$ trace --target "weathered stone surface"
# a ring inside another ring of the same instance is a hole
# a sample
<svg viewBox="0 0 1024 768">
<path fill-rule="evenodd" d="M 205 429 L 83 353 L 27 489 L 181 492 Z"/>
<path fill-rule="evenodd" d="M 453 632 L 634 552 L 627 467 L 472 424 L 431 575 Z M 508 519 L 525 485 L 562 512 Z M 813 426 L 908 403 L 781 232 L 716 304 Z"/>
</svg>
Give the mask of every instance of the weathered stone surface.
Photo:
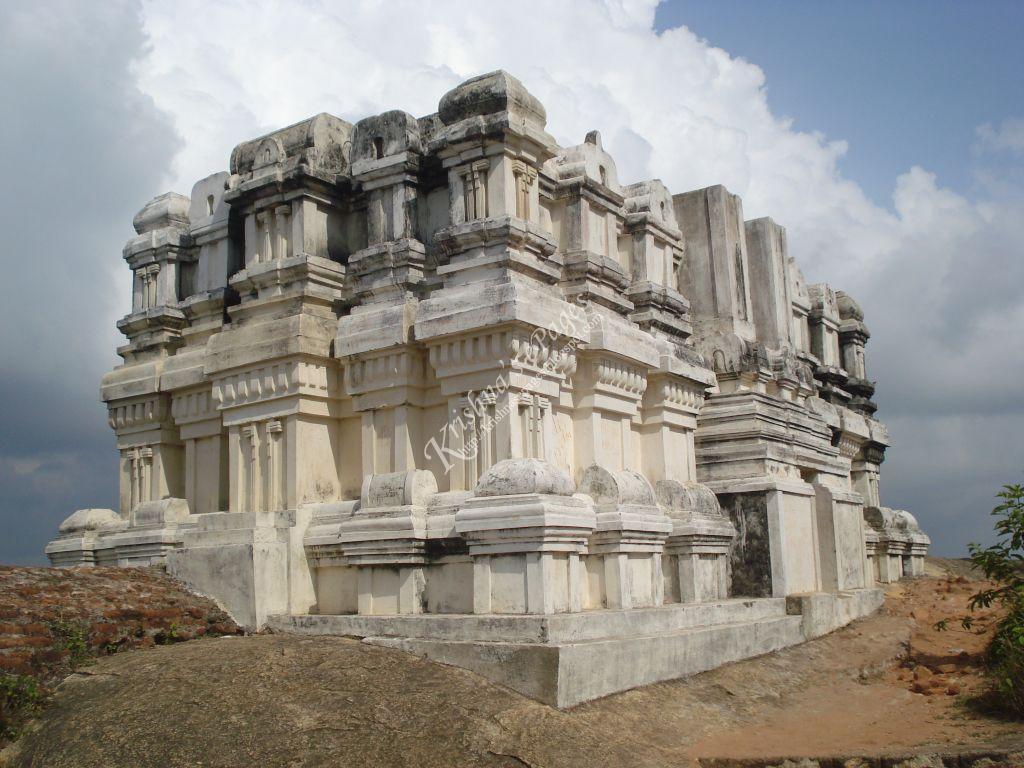
<svg viewBox="0 0 1024 768">
<path fill-rule="evenodd" d="M 472 78 L 443 96 L 440 102 L 438 114 L 443 123 L 450 124 L 476 116 L 504 112 L 520 114 L 526 119 L 535 120 L 542 128 L 547 119 L 544 108 L 538 100 L 527 91 L 520 81 L 503 71 L 497 71 Z"/>
<path fill-rule="evenodd" d="M 771 555 L 766 496 L 762 494 L 719 494 L 724 511 L 729 515 L 738 533 L 736 539 L 730 547 L 730 564 L 733 594 L 739 596 L 764 597 L 772 595 Z"/>
<path fill-rule="evenodd" d="M 502 496 L 530 493 L 569 496 L 575 490 L 571 479 L 563 472 L 545 462 L 534 459 L 514 460 L 510 459 L 498 463 L 484 474 L 474 490 L 474 496 L 479 497 Z"/>
<path fill-rule="evenodd" d="M 116 513 L 112 510 L 91 508 L 78 510 L 62 522 L 59 528 L 59 533 L 64 534 L 80 533 L 86 531 L 93 531 L 117 529 L 125 527 L 125 521 Z"/>
</svg>

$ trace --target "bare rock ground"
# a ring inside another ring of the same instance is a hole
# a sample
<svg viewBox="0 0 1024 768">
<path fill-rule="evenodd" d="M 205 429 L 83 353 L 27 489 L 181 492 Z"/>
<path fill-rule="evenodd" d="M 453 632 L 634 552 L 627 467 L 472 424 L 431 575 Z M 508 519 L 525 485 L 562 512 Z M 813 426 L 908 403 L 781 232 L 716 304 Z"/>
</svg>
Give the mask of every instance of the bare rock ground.
<svg viewBox="0 0 1024 768">
<path fill-rule="evenodd" d="M 617 766 L 772 765 L 787 757 L 816 759 L 803 765 L 895 765 L 900 757 L 913 756 L 912 766 L 1024 765 L 1024 724 L 988 716 L 967 703 L 984 686 L 979 667 L 991 617 L 982 617 L 980 633 L 933 630 L 936 619 L 959 615 L 977 585 L 960 576 L 929 577 L 893 586 L 882 611 L 830 636 L 767 656 L 734 664 L 692 678 L 637 689 L 560 712 L 464 671 L 347 638 L 306 638 L 283 635 L 202 639 L 105 657 L 67 679 L 36 723 L 1 756 L 7 766 L 326 766 Z"/>
</svg>

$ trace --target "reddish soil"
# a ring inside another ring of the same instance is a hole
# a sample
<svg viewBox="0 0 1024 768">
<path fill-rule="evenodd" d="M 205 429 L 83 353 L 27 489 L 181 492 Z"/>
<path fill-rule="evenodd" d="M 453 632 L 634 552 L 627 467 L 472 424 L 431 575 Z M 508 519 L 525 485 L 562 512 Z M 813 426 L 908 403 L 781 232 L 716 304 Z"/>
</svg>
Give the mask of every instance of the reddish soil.
<svg viewBox="0 0 1024 768">
<path fill-rule="evenodd" d="M 958 618 L 968 613 L 967 601 L 985 582 L 969 581 L 962 575 L 904 581 L 887 587 L 887 600 L 880 614 L 843 631 L 885 641 L 885 618 L 907 621 L 908 636 L 904 656 L 863 676 L 832 675 L 802 690 L 798 697 L 773 711 L 767 711 L 753 727 L 728 728 L 696 741 L 689 749 L 689 755 L 748 758 L 770 755 L 871 755 L 995 748 L 999 744 L 1024 749 L 1023 725 L 983 715 L 974 702 L 987 690 L 983 672 L 984 652 L 993 631 L 996 616 L 993 611 L 974 612 L 974 628 L 963 630 Z M 858 664 L 858 650 L 846 643 L 844 664 L 849 667 Z M 936 629 L 936 623 L 948 619 L 947 630 Z"/>
</svg>

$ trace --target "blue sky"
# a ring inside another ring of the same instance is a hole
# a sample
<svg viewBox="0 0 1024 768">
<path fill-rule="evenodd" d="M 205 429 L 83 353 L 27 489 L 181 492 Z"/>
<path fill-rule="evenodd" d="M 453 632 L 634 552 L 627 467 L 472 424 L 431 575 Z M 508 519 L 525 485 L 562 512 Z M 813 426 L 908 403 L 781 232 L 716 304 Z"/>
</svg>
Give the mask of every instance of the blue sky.
<svg viewBox="0 0 1024 768">
<path fill-rule="evenodd" d="M 882 472 L 882 503 L 914 512 L 943 554 L 963 554 L 969 541 L 990 540 L 994 494 L 1003 483 L 1024 481 L 1024 358 L 1020 336 L 1024 321 L 1024 2 L 795 2 L 665 2 L 650 0 L 518 0 L 515 13 L 502 1 L 335 0 L 109 0 L 99 5 L 70 0 L 39 0 L 33 3 L 0 3 L 0 75 L 6 87 L 0 138 L 11 183 L 0 186 L 0 270 L 0 403 L 0 562 L 42 562 L 41 548 L 72 510 L 116 505 L 117 453 L 97 389 L 101 376 L 118 362 L 116 320 L 130 310 L 130 275 L 120 255 L 135 213 L 152 197 L 170 190 L 188 194 L 195 180 L 225 168 L 236 143 L 326 110 L 352 121 L 396 107 L 421 116 L 435 111 L 440 96 L 467 77 L 504 67 L 518 77 L 547 107 L 548 129 L 562 145 L 577 144 L 591 129 L 599 129 L 624 183 L 659 177 L 675 193 L 720 183 L 742 197 L 746 219 L 769 215 L 786 227 L 789 246 L 810 282 L 826 281 L 858 299 L 873 335 L 867 349 L 868 376 L 878 381 L 877 402 L 894 439 Z"/>
<path fill-rule="evenodd" d="M 1024 4 L 1015 0 L 986 0 L 979 2 L 936 0 L 874 0 L 813 2 L 809 0 L 743 0 L 713 1 L 669 0 L 658 7 L 655 24 L 659 31 L 683 24 L 714 45 L 756 64 L 766 73 L 768 102 L 776 114 L 793 118 L 796 130 L 823 132 L 831 138 L 848 140 L 849 150 L 839 165 L 846 176 L 858 182 L 876 203 L 890 207 L 894 176 L 916 164 L 936 173 L 942 184 L 962 193 L 972 193 L 975 183 L 967 149 L 975 142 L 976 126 L 1021 114 L 1024 76 Z"/>
</svg>

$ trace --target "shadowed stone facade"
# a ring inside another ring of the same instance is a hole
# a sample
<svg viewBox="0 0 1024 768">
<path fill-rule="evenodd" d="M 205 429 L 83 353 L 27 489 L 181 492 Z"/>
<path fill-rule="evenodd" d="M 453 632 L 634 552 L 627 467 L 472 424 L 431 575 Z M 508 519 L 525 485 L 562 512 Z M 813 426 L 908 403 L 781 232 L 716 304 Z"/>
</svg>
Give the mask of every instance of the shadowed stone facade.
<svg viewBox="0 0 1024 768">
<path fill-rule="evenodd" d="M 198 181 L 189 197 L 167 192 L 142 208 L 124 255 L 133 275 L 133 311 L 118 323 L 128 341 L 101 387 L 121 454 L 120 510 L 79 510 L 46 549 L 54 564 L 166 564 L 171 572 L 218 600 L 243 624 L 363 635 L 476 669 L 560 705 L 772 649 L 833 628 L 878 605 L 874 583 L 918 572 L 928 541 L 908 514 L 879 507 L 878 474 L 889 437 L 875 413 L 863 352 L 869 335 L 856 301 L 824 284 L 808 285 L 787 250 L 785 230 L 769 218 L 744 221 L 741 199 L 720 186 L 673 195 L 658 179 L 624 185 L 596 130 L 574 147 L 560 147 L 546 131 L 546 109 L 512 75 L 497 72 L 471 79 L 442 97 L 437 113 L 419 119 L 397 109 L 351 124 L 325 113 L 235 147 L 228 170 Z M 495 643 L 518 660 L 497 665 Z"/>
</svg>

